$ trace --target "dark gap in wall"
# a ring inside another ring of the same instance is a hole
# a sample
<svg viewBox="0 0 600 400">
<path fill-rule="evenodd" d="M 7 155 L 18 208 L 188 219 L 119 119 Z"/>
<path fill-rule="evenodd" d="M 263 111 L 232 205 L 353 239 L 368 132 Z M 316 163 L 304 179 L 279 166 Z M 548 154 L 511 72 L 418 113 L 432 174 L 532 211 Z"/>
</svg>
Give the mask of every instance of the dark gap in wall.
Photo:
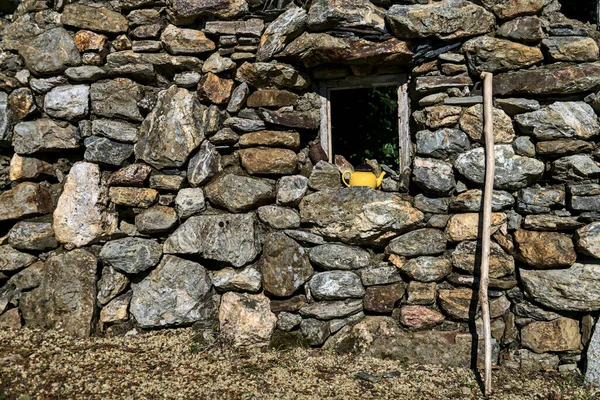
<svg viewBox="0 0 600 400">
<path fill-rule="evenodd" d="M 561 5 L 561 10 L 563 14 L 567 17 L 572 19 L 576 19 L 580 21 L 593 23 L 597 23 L 597 18 L 596 9 L 598 0 L 581 0 L 577 1 L 569 0 L 558 0 Z"/>
<path fill-rule="evenodd" d="M 385 164 L 398 171 L 398 117 L 397 86 L 388 86 L 386 87 L 339 90 L 331 91 L 331 129 L 333 154 L 343 156 L 355 167 L 362 163 L 365 158 L 375 159 L 381 164 Z"/>
</svg>

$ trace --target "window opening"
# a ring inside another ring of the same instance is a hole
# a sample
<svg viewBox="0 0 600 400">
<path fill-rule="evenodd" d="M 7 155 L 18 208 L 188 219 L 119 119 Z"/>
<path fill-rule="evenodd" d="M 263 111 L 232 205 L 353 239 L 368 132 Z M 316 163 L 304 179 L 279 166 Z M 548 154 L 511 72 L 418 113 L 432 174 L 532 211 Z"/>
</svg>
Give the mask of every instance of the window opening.
<svg viewBox="0 0 600 400">
<path fill-rule="evenodd" d="M 367 77 L 350 77 L 338 80 L 322 81 L 320 85 L 320 93 L 322 98 L 320 142 L 330 162 L 334 162 L 334 155 L 341 155 L 356 167 L 366 158 L 373 159 L 392 168 L 400 174 L 400 185 L 403 191 L 408 191 L 411 161 L 411 146 L 409 120 L 410 116 L 410 103 L 408 92 L 407 74 L 392 74 Z"/>
<path fill-rule="evenodd" d="M 583 22 L 587 22 L 597 24 L 598 20 L 598 0 L 559 0 L 561 6 L 561 10 L 564 15 L 569 18 L 578 20 Z"/>
<path fill-rule="evenodd" d="M 330 96 L 331 108 L 331 123 L 332 149 L 333 155 L 341 155 L 356 167 L 366 159 L 375 159 L 380 164 L 384 164 L 399 172 L 398 106 L 397 86 L 384 86 L 380 87 L 339 90 L 332 91 Z"/>
</svg>

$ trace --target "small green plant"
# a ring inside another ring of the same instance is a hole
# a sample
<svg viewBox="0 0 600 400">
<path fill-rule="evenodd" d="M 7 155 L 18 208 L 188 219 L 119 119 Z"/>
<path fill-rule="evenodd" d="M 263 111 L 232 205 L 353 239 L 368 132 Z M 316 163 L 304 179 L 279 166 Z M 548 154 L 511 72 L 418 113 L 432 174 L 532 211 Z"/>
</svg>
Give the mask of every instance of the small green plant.
<svg viewBox="0 0 600 400">
<path fill-rule="evenodd" d="M 198 343 L 193 343 L 189 346 L 189 350 L 188 350 L 190 354 L 196 354 L 198 353 L 205 347 Z"/>
</svg>

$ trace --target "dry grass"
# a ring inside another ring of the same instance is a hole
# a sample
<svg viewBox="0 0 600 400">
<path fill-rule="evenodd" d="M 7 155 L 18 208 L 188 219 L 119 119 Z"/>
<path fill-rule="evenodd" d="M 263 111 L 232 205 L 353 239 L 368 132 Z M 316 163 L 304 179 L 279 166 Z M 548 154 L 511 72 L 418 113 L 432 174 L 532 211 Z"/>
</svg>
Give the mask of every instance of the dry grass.
<svg viewBox="0 0 600 400">
<path fill-rule="evenodd" d="M 0 399 L 276 399 L 404 399 L 417 400 L 482 398 L 472 370 L 464 369 L 449 369 L 432 366 L 406 365 L 393 361 L 336 355 L 320 351 L 299 349 L 286 352 L 259 350 L 236 350 L 215 346 L 205 349 L 192 341 L 194 333 L 190 328 L 158 331 L 129 337 L 73 339 L 62 336 L 56 332 L 45 332 L 25 329 L 18 331 L 0 331 Z M 525 377 L 513 371 L 501 369 L 494 372 L 495 399 L 600 399 L 600 392 L 584 386 L 577 375 L 548 374 Z M 383 374 L 394 371 L 393 378 L 382 378 Z M 358 379 L 358 373 L 371 374 Z"/>
</svg>

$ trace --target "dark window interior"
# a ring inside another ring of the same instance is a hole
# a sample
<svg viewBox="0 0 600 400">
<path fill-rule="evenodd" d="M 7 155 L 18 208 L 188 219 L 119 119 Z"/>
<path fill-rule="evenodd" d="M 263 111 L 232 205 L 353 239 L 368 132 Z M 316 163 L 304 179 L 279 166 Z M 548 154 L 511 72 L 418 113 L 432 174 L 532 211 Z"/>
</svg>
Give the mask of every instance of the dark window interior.
<svg viewBox="0 0 600 400">
<path fill-rule="evenodd" d="M 584 22 L 597 23 L 596 8 L 596 4 L 598 0 L 558 0 L 561 4 L 561 10 L 563 14 L 569 18 L 579 20 Z"/>
<path fill-rule="evenodd" d="M 2 13 L 12 14 L 16 9 L 19 3 L 19 0 L 0 0 L 0 16 L 2 16 Z"/>
<path fill-rule="evenodd" d="M 356 168 L 365 158 L 375 159 L 381 164 L 387 165 L 395 170 L 399 170 L 398 151 L 398 113 L 397 86 L 387 86 L 386 87 L 340 90 L 331 91 L 330 99 L 331 109 L 331 122 L 332 150 L 334 155 L 342 155 Z"/>
</svg>

